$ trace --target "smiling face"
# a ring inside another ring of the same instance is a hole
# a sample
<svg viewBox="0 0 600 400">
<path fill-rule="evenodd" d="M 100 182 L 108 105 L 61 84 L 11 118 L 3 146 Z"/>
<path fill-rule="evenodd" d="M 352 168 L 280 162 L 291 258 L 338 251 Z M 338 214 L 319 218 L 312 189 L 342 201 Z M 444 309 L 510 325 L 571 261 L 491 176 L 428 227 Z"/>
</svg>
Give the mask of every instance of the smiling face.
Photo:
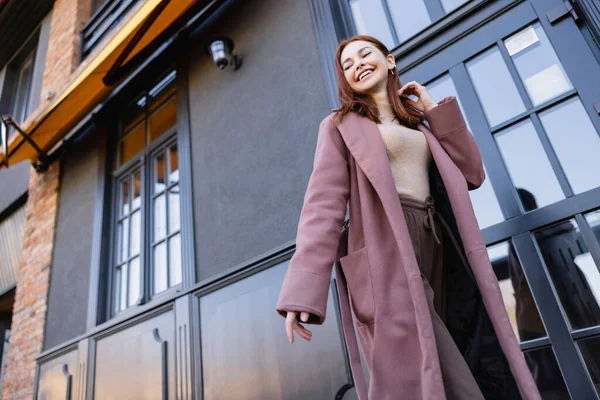
<svg viewBox="0 0 600 400">
<path fill-rule="evenodd" d="M 373 43 L 362 40 L 358 40 L 349 43 L 343 50 L 341 54 L 340 60 L 346 80 L 352 89 L 359 93 L 372 94 L 386 89 L 389 71 L 395 63 L 393 55 L 384 55 Z"/>
</svg>

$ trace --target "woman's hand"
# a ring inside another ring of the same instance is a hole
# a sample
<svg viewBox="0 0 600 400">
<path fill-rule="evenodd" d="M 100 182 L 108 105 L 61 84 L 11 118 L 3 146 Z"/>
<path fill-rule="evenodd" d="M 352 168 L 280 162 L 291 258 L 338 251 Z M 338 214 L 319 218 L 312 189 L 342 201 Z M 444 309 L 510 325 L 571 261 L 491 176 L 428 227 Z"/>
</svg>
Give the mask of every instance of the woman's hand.
<svg viewBox="0 0 600 400">
<path fill-rule="evenodd" d="M 306 340 L 310 341 L 313 333 L 297 322 L 297 316 L 298 312 L 288 311 L 286 315 L 286 319 L 285 322 L 287 334 L 290 343 L 294 343 L 294 336 L 293 331 L 295 331 L 302 337 Z M 309 312 L 301 312 L 300 315 L 301 320 L 304 322 L 308 321 L 309 316 Z"/>
<path fill-rule="evenodd" d="M 406 83 L 402 88 L 398 90 L 398 96 L 405 96 L 407 102 L 412 106 L 422 112 L 425 112 L 438 105 L 431 96 L 428 92 L 426 88 L 415 81 L 411 81 Z M 414 101 L 406 96 L 410 94 L 414 95 L 418 97 L 418 101 Z"/>
</svg>

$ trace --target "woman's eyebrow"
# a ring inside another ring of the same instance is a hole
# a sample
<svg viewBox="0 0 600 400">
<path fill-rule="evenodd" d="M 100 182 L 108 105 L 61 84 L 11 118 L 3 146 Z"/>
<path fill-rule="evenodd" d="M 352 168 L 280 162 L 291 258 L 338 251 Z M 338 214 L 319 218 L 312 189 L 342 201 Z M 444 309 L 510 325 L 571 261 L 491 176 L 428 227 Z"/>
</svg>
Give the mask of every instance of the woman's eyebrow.
<svg viewBox="0 0 600 400">
<path fill-rule="evenodd" d="M 363 50 L 369 48 L 370 48 L 370 46 L 366 46 L 358 50 L 358 54 L 359 53 Z M 347 61 L 351 60 L 350 57 L 346 58 L 342 63 L 342 65 L 346 63 Z"/>
</svg>

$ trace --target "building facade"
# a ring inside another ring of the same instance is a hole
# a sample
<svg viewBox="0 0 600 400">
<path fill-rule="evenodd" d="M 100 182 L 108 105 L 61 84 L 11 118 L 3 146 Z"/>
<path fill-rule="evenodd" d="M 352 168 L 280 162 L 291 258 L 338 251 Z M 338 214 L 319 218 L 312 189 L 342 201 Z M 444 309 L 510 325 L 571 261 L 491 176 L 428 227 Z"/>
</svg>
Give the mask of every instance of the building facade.
<svg viewBox="0 0 600 400">
<path fill-rule="evenodd" d="M 517 337 L 544 399 L 599 399 L 600 367 L 600 162 L 600 0 L 521 0 L 300 0 L 0 0 L 0 113 L 5 136 L 0 154 L 0 339 L 2 399 L 357 399 L 342 333 L 335 283 L 332 279 L 326 323 L 312 327 L 313 339 L 289 344 L 275 305 L 294 243 L 304 193 L 311 172 L 319 122 L 338 105 L 333 56 L 338 41 L 360 32 L 380 38 L 395 54 L 402 84 L 414 80 L 426 86 L 435 99 L 456 95 L 483 157 L 488 179 L 470 195 Z M 240 65 L 220 68 L 211 56 L 223 37 L 231 39 Z"/>
</svg>

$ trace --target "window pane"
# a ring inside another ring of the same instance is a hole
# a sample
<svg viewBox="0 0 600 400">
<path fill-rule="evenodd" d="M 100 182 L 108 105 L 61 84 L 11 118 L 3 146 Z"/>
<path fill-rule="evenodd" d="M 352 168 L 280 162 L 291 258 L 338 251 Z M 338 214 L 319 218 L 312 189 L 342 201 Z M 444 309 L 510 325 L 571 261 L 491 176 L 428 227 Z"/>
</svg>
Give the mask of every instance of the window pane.
<svg viewBox="0 0 600 400">
<path fill-rule="evenodd" d="M 164 291 L 168 287 L 167 276 L 167 261 L 166 246 L 166 242 L 163 241 L 154 248 L 154 292 L 157 293 Z"/>
<path fill-rule="evenodd" d="M 177 143 L 169 148 L 170 163 L 169 166 L 169 183 L 179 182 L 178 156 L 178 152 Z"/>
<path fill-rule="evenodd" d="M 145 146 L 145 127 L 143 123 L 141 123 L 130 133 L 126 137 L 122 139 L 121 144 L 121 156 L 120 163 L 121 165 L 128 161 L 141 151 Z"/>
<path fill-rule="evenodd" d="M 19 67 L 16 93 L 14 101 L 13 116 L 18 123 L 22 123 L 28 115 L 29 111 L 28 109 L 31 86 L 31 82 L 33 65 L 33 54 L 27 57 L 27 60 Z"/>
<path fill-rule="evenodd" d="M 181 246 L 180 239 L 180 235 L 178 234 L 169 239 L 169 261 L 170 283 L 171 286 L 174 286 L 182 282 Z"/>
<path fill-rule="evenodd" d="M 540 316 L 538 310 L 514 247 L 511 240 L 488 248 L 488 254 L 494 270 L 498 278 L 506 310 L 509 316 L 510 321 L 516 336 L 521 342 L 544 337 L 547 335 Z"/>
<path fill-rule="evenodd" d="M 449 13 L 460 6 L 468 2 L 470 0 L 441 0 L 443 8 L 446 13 Z"/>
<path fill-rule="evenodd" d="M 137 257 L 130 262 L 129 267 L 130 271 L 129 284 L 129 305 L 136 304 L 140 297 L 141 293 L 141 278 L 140 263 L 140 259 L 141 258 Z"/>
<path fill-rule="evenodd" d="M 552 348 L 548 347 L 545 348 L 532 350 L 524 353 L 524 357 L 541 394 L 542 399 L 563 400 L 568 400 L 572 399 L 569 395 L 558 365 Z"/>
<path fill-rule="evenodd" d="M 598 393 L 600 394 L 600 337 L 594 337 L 578 341 L 578 344 L 595 387 Z"/>
<path fill-rule="evenodd" d="M 505 220 L 501 210 L 496 196 L 490 181 L 487 177 L 478 189 L 469 191 L 470 196 L 480 229 L 482 229 Z M 438 101 L 449 95 L 455 96 L 463 114 L 468 128 L 472 132 L 461 102 L 451 77 L 447 73 L 439 78 L 427 84 L 426 87 L 433 98 Z M 488 176 L 486 171 L 486 177 Z"/>
<path fill-rule="evenodd" d="M 535 232 L 535 237 L 544 261 L 556 289 L 559 298 L 573 328 L 578 329 L 600 324 L 600 275 L 597 267 L 582 237 L 575 219 L 570 219 Z"/>
<path fill-rule="evenodd" d="M 588 224 L 590 227 L 597 241 L 600 242 L 600 210 L 595 210 L 597 211 L 594 211 L 584 215 Z"/>
<path fill-rule="evenodd" d="M 467 69 L 485 113 L 490 126 L 495 126 L 526 110 L 525 106 L 520 96 L 508 69 L 497 47 L 492 47 L 466 63 Z"/>
<path fill-rule="evenodd" d="M 115 308 L 117 312 L 123 310 L 127 307 L 127 263 L 121 267 L 117 269 L 116 283 L 115 302 L 116 306 Z"/>
<path fill-rule="evenodd" d="M 150 102 L 149 112 L 152 112 L 159 106 L 167 99 L 174 94 L 176 90 L 175 81 L 176 75 L 176 71 L 172 70 L 163 77 L 161 77 L 157 84 L 149 90 Z"/>
<path fill-rule="evenodd" d="M 401 43 L 405 41 L 426 27 L 431 24 L 431 19 L 427 10 L 424 0 L 413 0 L 409 1 L 388 1 L 388 5 L 395 29 L 400 42 Z"/>
<path fill-rule="evenodd" d="M 570 90 L 572 86 L 539 22 L 537 22 L 511 36 L 504 41 L 505 46 L 512 58 L 522 81 L 534 106 Z"/>
<path fill-rule="evenodd" d="M 134 212 L 131 217 L 130 248 L 130 258 L 140 253 L 141 229 L 141 212 L 139 211 Z"/>
<path fill-rule="evenodd" d="M 385 44 L 388 49 L 392 49 L 395 45 L 387 19 L 385 15 L 381 0 L 351 0 L 350 5 L 357 32 L 357 34 L 366 34 L 376 38 Z"/>
<path fill-rule="evenodd" d="M 495 135 L 495 138 L 514 185 L 520 193 L 521 200 L 526 211 L 553 203 L 564 198 L 564 195 L 540 141 L 530 120 L 526 120 Z"/>
<path fill-rule="evenodd" d="M 123 216 L 129 213 L 129 193 L 130 181 L 131 180 L 127 179 L 121 183 L 121 200 L 120 215 Z"/>
<path fill-rule="evenodd" d="M 175 97 L 174 97 L 150 116 L 149 122 L 150 136 L 150 141 L 153 141 L 161 135 L 168 129 L 175 125 L 177 121 L 177 113 Z"/>
<path fill-rule="evenodd" d="M 165 196 L 166 195 L 162 194 L 154 200 L 154 241 L 160 240 L 166 236 L 166 211 Z"/>
<path fill-rule="evenodd" d="M 172 233 L 180 229 L 180 215 L 179 186 L 175 186 L 169 190 L 169 233 Z"/>
<path fill-rule="evenodd" d="M 600 150 L 600 139 L 596 130 L 592 124 L 579 98 L 575 97 L 559 104 L 541 113 L 540 118 L 543 126 L 547 133 L 548 137 L 574 192 L 579 193 L 600 186 L 600 165 L 597 161 Z"/>
<path fill-rule="evenodd" d="M 154 193 L 158 193 L 164 190 L 165 186 L 165 157 L 162 153 L 155 158 L 155 176 L 154 189 Z"/>
<path fill-rule="evenodd" d="M 119 241 L 120 245 L 118 246 L 119 252 L 118 261 L 121 262 L 125 261 L 128 257 L 128 241 L 129 237 L 128 226 L 129 219 L 126 219 L 119 223 L 118 233 Z"/>
<path fill-rule="evenodd" d="M 138 209 L 141 205 L 141 173 L 139 170 L 135 172 L 133 180 L 133 194 L 132 209 L 134 210 Z"/>
<path fill-rule="evenodd" d="M 131 103 L 128 104 L 120 114 L 120 118 L 122 125 L 121 130 L 122 134 L 127 134 L 132 128 L 140 123 L 144 118 L 145 112 L 146 98 L 146 94 L 138 94 Z"/>
</svg>

